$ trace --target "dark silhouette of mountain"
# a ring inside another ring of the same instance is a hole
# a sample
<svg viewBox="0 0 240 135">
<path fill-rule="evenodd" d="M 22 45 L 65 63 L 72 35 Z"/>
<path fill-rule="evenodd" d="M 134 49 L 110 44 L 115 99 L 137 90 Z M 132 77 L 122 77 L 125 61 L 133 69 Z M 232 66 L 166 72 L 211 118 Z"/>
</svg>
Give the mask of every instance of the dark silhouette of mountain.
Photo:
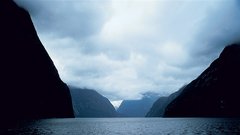
<svg viewBox="0 0 240 135">
<path fill-rule="evenodd" d="M 162 117 L 164 113 L 165 109 L 165 108 L 167 104 L 168 97 L 161 97 L 155 102 L 154 102 L 153 106 L 152 106 L 146 116 L 147 117 Z"/>
<path fill-rule="evenodd" d="M 175 92 L 169 96 L 167 97 L 161 97 L 155 102 L 154 103 L 149 111 L 146 116 L 147 117 L 163 117 L 164 113 L 165 113 L 165 109 L 169 103 L 171 103 L 179 94 L 180 96 L 180 94 L 185 87 L 184 85 L 182 88 L 181 88 L 176 92 Z"/>
<path fill-rule="evenodd" d="M 1 65 L 0 68 L 1 76 L 0 91 L 0 108 L 1 106 L 0 116 L 1 122 L 5 121 L 14 122 L 20 120 L 57 117 L 73 117 L 73 112 L 70 93 L 66 84 L 62 82 L 52 61 L 39 39 L 36 32 L 30 17 L 27 11 L 19 7 L 11 0 L 1 0 L 0 3 L 0 46 Z"/>
<path fill-rule="evenodd" d="M 157 100 L 158 96 L 156 93 L 153 93 L 149 92 L 144 94 L 143 93 L 143 98 L 139 100 L 124 100 L 121 104 L 117 110 L 119 116 L 122 117 L 145 117 L 145 116 L 150 109 L 154 102 Z"/>
<path fill-rule="evenodd" d="M 100 94 L 94 90 L 86 89 L 82 89 L 74 87 L 69 87 L 71 92 L 73 105 L 75 116 L 76 117 L 116 117 L 116 113 L 115 109 L 108 99 Z"/>
<path fill-rule="evenodd" d="M 223 52 L 220 55 L 199 77 L 194 80 L 188 85 L 186 86 L 180 95 L 167 106 L 164 116 L 169 117 L 240 117 L 240 111 L 239 107 L 240 101 L 239 95 L 240 85 L 240 45 L 234 44 L 224 48 Z"/>
</svg>

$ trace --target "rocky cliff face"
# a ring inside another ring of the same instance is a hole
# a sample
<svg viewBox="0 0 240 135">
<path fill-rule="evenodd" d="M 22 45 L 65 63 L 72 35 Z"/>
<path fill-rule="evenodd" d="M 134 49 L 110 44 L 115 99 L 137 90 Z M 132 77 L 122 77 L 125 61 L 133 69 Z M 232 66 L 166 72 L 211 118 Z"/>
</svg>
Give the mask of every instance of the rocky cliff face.
<svg viewBox="0 0 240 135">
<path fill-rule="evenodd" d="M 20 120 L 40 118 L 61 117 L 73 117 L 73 112 L 70 94 L 67 85 L 62 82 L 52 61 L 39 39 L 36 32 L 28 12 L 23 9 L 18 7 L 12 0 L 1 0 L 0 3 L 0 49 L 1 64 L 0 69 L 1 74 L 0 93 L 0 105 L 1 109 L 0 114 L 0 119 L 13 120 Z"/>
<path fill-rule="evenodd" d="M 138 100 L 124 100 L 121 104 L 117 110 L 119 116 L 122 117 L 145 117 L 147 113 L 150 109 L 155 101 L 156 101 L 158 97 L 156 93 L 145 93 L 144 95 L 143 93 L 143 98 Z"/>
<path fill-rule="evenodd" d="M 180 95 L 167 106 L 165 113 L 165 117 L 240 117 L 240 111 L 239 107 L 240 101 L 239 95 L 240 87 L 240 45 L 235 44 L 226 47 L 220 55 L 199 77 L 194 80 L 188 85 L 186 86 Z"/>
<path fill-rule="evenodd" d="M 116 117 L 116 113 L 115 109 L 108 99 L 105 97 L 101 95 L 94 90 L 86 89 L 82 89 L 74 87 L 70 87 L 70 89 L 72 96 L 72 100 L 74 109 L 75 117 Z"/>
</svg>

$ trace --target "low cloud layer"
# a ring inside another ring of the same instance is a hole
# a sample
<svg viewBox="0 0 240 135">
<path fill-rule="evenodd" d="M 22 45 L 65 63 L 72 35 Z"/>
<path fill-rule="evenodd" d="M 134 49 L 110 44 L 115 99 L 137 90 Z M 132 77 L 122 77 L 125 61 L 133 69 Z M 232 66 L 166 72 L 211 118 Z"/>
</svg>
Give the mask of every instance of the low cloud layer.
<svg viewBox="0 0 240 135">
<path fill-rule="evenodd" d="M 149 91 L 157 92 L 161 95 L 168 95 L 195 78 L 215 59 L 226 45 L 240 41 L 240 3 L 236 0 L 201 0 L 197 1 L 181 0 L 101 0 L 97 1 L 93 0 L 74 0 L 70 1 L 64 0 L 54 0 L 50 1 L 42 0 L 15 0 L 19 5 L 27 9 L 30 13 L 41 40 L 49 53 L 55 64 L 63 81 L 71 85 L 95 89 L 102 94 L 112 100 L 133 99 L 140 98 L 142 93 Z"/>
</svg>

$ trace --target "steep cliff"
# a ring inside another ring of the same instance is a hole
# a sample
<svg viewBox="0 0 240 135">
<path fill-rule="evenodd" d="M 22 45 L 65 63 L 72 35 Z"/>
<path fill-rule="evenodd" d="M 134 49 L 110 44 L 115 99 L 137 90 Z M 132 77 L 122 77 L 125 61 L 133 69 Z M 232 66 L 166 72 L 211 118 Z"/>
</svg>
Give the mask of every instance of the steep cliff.
<svg viewBox="0 0 240 135">
<path fill-rule="evenodd" d="M 239 95 L 240 87 L 240 45 L 234 44 L 224 48 L 223 52 L 220 55 L 199 77 L 194 80 L 188 85 L 186 86 L 180 95 L 167 106 L 165 113 L 165 117 L 240 117 L 240 111 L 239 107 L 240 101 Z"/>
<path fill-rule="evenodd" d="M 5 120 L 15 122 L 13 121 L 19 120 L 44 118 L 57 117 L 73 117 L 73 112 L 70 93 L 66 84 L 62 82 L 52 61 L 39 39 L 36 32 L 30 17 L 27 11 L 19 7 L 11 0 L 1 0 L 0 3 L 0 49 L 1 64 L 0 69 L 1 74 L 0 93 L 0 108 L 1 106 L 0 117 L 1 121 Z"/>
</svg>

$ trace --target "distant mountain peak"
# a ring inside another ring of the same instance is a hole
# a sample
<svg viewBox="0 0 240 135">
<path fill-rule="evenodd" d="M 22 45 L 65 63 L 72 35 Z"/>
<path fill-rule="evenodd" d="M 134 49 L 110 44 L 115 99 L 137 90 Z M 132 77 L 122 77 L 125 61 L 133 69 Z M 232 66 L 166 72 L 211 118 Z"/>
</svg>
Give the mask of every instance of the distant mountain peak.
<svg viewBox="0 0 240 135">
<path fill-rule="evenodd" d="M 123 100 L 123 101 L 117 110 L 117 111 L 121 117 L 144 117 L 147 113 L 153 104 L 157 99 L 159 97 L 157 93 L 149 92 L 148 92 L 141 94 L 143 95 L 142 99 L 136 100 Z"/>
</svg>

